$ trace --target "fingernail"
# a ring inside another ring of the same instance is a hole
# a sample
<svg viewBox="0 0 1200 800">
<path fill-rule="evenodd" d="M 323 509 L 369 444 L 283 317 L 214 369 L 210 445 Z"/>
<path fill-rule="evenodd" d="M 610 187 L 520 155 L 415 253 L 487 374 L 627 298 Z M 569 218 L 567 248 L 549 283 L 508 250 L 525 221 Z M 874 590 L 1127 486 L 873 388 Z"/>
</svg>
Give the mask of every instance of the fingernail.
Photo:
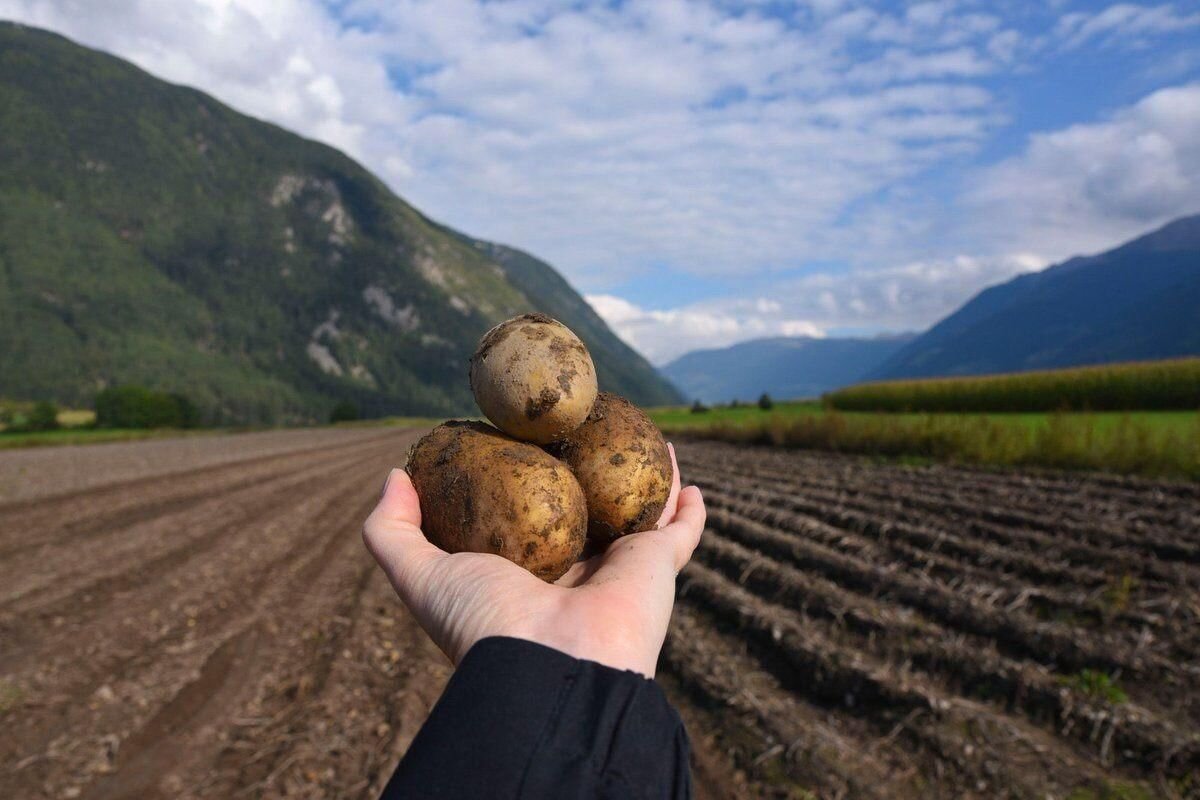
<svg viewBox="0 0 1200 800">
<path fill-rule="evenodd" d="M 390 470 L 381 490 L 380 495 L 380 500 L 385 496 L 392 477 L 396 470 Z"/>
</svg>

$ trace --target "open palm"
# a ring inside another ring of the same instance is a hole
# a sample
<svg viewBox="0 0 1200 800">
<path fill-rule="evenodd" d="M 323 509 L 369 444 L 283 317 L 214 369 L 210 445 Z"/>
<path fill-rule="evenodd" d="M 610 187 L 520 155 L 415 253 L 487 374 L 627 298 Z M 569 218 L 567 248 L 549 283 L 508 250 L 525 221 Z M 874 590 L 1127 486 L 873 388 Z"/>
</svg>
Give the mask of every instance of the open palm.
<svg viewBox="0 0 1200 800">
<path fill-rule="evenodd" d="M 363 532 L 366 546 L 383 568 L 396 592 L 433 640 L 456 665 L 476 642 L 490 636 L 507 636 L 534 641 L 574 656 L 652 677 L 670 618 L 677 574 L 691 557 L 703 530 L 706 513 L 700 492 L 694 485 L 682 490 L 672 447 L 673 486 L 657 529 L 623 537 L 595 556 L 578 563 L 552 585 L 498 555 L 471 553 L 448 554 L 428 541 L 422 533 L 420 502 L 407 473 L 397 468 L 389 476 L 379 504 L 365 522 Z"/>
</svg>

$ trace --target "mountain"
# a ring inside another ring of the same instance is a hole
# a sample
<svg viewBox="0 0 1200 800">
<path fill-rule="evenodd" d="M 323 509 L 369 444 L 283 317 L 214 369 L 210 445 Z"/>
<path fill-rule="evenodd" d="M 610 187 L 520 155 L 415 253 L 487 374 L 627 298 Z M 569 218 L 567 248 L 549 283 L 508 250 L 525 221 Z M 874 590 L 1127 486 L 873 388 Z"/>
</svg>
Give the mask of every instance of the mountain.
<svg viewBox="0 0 1200 800">
<path fill-rule="evenodd" d="M 115 57 L 84 48 L 52 33 L 0 22 L 0 343 L 0 396 L 85 405 L 100 387 L 132 382 L 190 395 L 213 421 L 281 422 L 323 419 L 336 400 L 350 399 L 366 414 L 458 414 L 474 409 L 466 378 L 468 356 L 487 327 L 517 313 L 540 310 L 571 326 L 591 348 L 602 387 L 645 405 L 679 402 L 678 393 L 638 354 L 620 341 L 553 268 L 524 252 L 464 236 L 424 217 L 360 165 L 338 151 L 232 110 L 197 90 L 166 83 Z"/>
<path fill-rule="evenodd" d="M 776 398 L 799 398 L 816 397 L 827 391 L 857 382 L 914 338 L 912 334 L 871 338 L 824 338 L 792 337 L 751 340 L 725 348 L 693 351 L 673 361 L 660 370 L 690 399 L 699 399 L 707 403 L 724 402 L 734 399 L 751 400 L 766 392 Z"/>
<path fill-rule="evenodd" d="M 1154 359 L 1200 354 L 1200 214 L 1176 220 L 1155 231 L 1099 255 L 1073 258 L 1063 263 L 987 289 L 892 356 L 869 377 L 876 379 L 993 373 L 1100 363 Z"/>
</svg>

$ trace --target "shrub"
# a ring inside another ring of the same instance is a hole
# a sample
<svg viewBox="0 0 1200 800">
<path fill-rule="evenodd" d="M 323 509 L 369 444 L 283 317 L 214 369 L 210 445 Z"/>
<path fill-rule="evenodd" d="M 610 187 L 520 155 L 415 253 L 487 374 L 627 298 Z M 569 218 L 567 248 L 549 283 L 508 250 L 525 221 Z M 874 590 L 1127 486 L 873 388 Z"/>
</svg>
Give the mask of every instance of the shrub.
<svg viewBox="0 0 1200 800">
<path fill-rule="evenodd" d="M 151 428 L 174 427 L 180 428 L 193 427 L 199 424 L 199 414 L 194 404 L 186 396 L 153 391 L 140 386 L 128 385 L 106 389 L 97 394 L 95 400 L 96 426 L 104 428 Z"/>
<path fill-rule="evenodd" d="M 765 411 L 770 410 L 774 407 L 773 401 L 769 394 L 764 392 L 758 399 L 757 404 L 760 409 Z"/>
<path fill-rule="evenodd" d="M 694 401 L 694 402 L 690 410 L 692 414 L 707 413 L 710 409 L 698 399 Z"/>
<path fill-rule="evenodd" d="M 20 407 L 7 409 L 1 421 L 4 426 L 4 431 L 10 433 L 24 433 L 54 430 L 60 427 L 58 419 L 58 408 L 53 402 L 41 401 L 31 405 L 25 404 Z"/>
<path fill-rule="evenodd" d="M 201 418 L 199 409 L 191 399 L 180 393 L 170 393 L 168 396 L 175 404 L 178 411 L 178 423 L 175 427 L 188 428 L 200 427 Z"/>
<path fill-rule="evenodd" d="M 24 428 L 29 431 L 44 431 L 53 430 L 59 427 L 57 406 L 53 402 L 41 401 L 34 405 L 28 416 Z"/>
<path fill-rule="evenodd" d="M 329 417 L 329 423 L 335 423 L 359 420 L 360 416 L 357 406 L 352 402 L 343 400 L 334 405 Z"/>
</svg>

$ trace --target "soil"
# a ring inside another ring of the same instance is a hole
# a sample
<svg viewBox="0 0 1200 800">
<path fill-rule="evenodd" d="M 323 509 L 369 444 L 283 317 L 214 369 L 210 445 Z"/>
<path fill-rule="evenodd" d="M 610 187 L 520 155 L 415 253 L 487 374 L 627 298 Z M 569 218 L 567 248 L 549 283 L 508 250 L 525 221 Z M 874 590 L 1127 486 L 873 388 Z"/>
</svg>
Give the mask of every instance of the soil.
<svg viewBox="0 0 1200 800">
<path fill-rule="evenodd" d="M 880 465 L 866 460 L 685 441 L 677 445 L 684 480 L 700 484 L 710 505 L 709 530 L 679 583 L 679 600 L 658 676 L 690 730 L 698 797 L 1100 797 L 1119 789 L 1131 797 L 1186 797 L 1200 786 L 1200 492 L 1193 486 L 1106 477 Z M 118 798 L 357 797 L 377 795 L 443 688 L 451 667 L 409 616 L 361 545 L 360 527 L 389 468 L 400 463 L 420 431 L 351 429 L 282 432 L 0 453 L 5 500 L 0 500 L 0 797 Z"/>
<path fill-rule="evenodd" d="M 708 528 L 695 556 L 680 576 L 676 611 L 664 655 L 664 680 L 688 697 L 681 704 L 701 709 L 699 725 L 713 737 L 707 749 L 728 754 L 743 780 L 742 794 L 775 797 L 1200 797 L 1200 494 L 1196 485 L 1077 474 L 890 465 L 860 458 L 703 442 L 679 442 L 677 447 L 683 480 L 701 486 L 709 509 Z"/>
</svg>

